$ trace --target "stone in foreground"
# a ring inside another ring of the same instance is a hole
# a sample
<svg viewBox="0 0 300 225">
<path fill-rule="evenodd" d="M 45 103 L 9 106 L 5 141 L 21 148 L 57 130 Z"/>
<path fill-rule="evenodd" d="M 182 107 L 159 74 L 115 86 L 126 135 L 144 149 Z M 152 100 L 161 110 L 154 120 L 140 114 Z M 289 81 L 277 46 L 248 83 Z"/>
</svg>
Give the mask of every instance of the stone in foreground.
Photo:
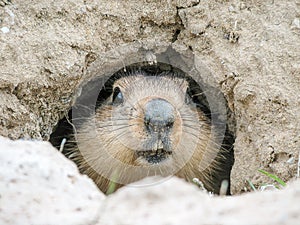
<svg viewBox="0 0 300 225">
<path fill-rule="evenodd" d="M 98 218 L 100 213 L 101 202 L 104 198 L 92 181 L 88 177 L 80 175 L 75 165 L 67 159 L 47 142 L 29 141 L 13 141 L 0 137 L 0 225 L 25 225 L 29 224 L 44 225 L 81 225 L 94 224 Z"/>
</svg>

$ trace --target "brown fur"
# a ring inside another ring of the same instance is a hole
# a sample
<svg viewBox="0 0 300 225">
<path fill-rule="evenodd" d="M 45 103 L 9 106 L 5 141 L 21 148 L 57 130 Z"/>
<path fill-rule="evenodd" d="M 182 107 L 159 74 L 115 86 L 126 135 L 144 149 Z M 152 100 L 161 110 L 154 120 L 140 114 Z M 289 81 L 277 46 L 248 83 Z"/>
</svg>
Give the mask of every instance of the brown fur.
<svg viewBox="0 0 300 225">
<path fill-rule="evenodd" d="M 155 77 L 139 75 L 134 75 L 121 78 L 114 83 L 114 87 L 119 87 L 124 97 L 124 104 L 116 106 L 111 104 L 112 96 L 97 109 L 94 117 L 90 118 L 75 134 L 76 137 L 77 147 L 72 149 L 73 154 L 70 156 L 77 164 L 81 172 L 91 177 L 102 191 L 106 193 L 112 180 L 117 184 L 116 188 L 135 181 L 147 176 L 156 175 L 167 176 L 175 174 L 177 176 L 190 181 L 194 178 L 199 178 L 204 184 L 207 189 L 217 192 L 213 174 L 221 168 L 217 163 L 220 156 L 216 157 L 221 148 L 216 142 L 216 134 L 212 128 L 208 118 L 194 105 L 185 103 L 185 97 L 188 86 L 187 81 L 181 78 L 171 77 Z M 171 103 L 176 111 L 176 116 L 173 129 L 171 134 L 172 154 L 168 159 L 158 164 L 151 165 L 141 158 L 138 158 L 134 151 L 142 148 L 142 144 L 146 137 L 144 129 L 143 110 L 145 105 L 149 100 L 158 97 L 164 99 Z"/>
</svg>

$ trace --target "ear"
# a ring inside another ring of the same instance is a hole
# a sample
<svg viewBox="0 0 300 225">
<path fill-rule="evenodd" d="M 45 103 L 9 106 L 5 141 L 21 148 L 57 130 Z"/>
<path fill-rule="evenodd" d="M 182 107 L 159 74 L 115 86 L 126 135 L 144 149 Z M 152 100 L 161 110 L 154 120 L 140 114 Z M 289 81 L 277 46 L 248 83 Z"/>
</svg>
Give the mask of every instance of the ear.
<svg viewBox="0 0 300 225">
<path fill-rule="evenodd" d="M 187 91 L 188 86 L 189 86 L 188 82 L 184 79 L 179 79 L 178 83 L 179 81 L 180 83 L 179 84 L 180 90 L 184 93 L 188 92 Z"/>
</svg>

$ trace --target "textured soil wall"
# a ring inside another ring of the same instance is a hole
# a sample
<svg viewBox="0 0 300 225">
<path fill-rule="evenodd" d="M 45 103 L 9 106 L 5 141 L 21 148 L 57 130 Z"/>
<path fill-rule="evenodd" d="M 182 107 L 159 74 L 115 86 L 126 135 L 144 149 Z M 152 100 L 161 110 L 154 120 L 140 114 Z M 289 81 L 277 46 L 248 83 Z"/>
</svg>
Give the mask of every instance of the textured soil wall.
<svg viewBox="0 0 300 225">
<path fill-rule="evenodd" d="M 18 0 L 6 1 L 1 0 L 0 5 L 0 135 L 14 139 L 23 138 L 30 138 L 48 140 L 50 135 L 59 119 L 68 111 L 77 95 L 77 89 L 88 80 L 98 74 L 109 74 L 122 63 L 130 63 L 127 59 L 142 48 L 146 52 L 145 57 L 150 59 L 170 46 L 179 52 L 191 51 L 195 57 L 209 72 L 205 79 L 224 93 L 230 108 L 234 112 L 236 123 L 235 162 L 232 174 L 232 189 L 235 194 L 248 187 L 245 180 L 249 179 L 256 185 L 270 181 L 258 173 L 257 169 L 264 169 L 277 175 L 287 181 L 295 177 L 299 152 L 300 108 L 300 6 L 298 0 L 288 1 L 199 1 L 195 0 L 177 1 L 88 1 L 67 0 L 50 2 L 44 0 L 35 2 Z"/>
</svg>

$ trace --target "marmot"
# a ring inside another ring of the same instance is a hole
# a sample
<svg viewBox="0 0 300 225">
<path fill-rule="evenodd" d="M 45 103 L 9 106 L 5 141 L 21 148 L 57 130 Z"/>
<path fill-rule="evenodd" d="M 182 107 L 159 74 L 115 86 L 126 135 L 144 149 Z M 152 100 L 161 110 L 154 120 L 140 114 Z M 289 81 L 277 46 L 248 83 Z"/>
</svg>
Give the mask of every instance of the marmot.
<svg viewBox="0 0 300 225">
<path fill-rule="evenodd" d="M 124 185 L 138 180 L 147 176 L 157 175 L 164 176 L 175 175 L 188 181 L 197 178 L 204 183 L 205 188 L 215 193 L 219 193 L 220 183 L 225 179 L 229 180 L 231 167 L 233 162 L 231 146 L 226 143 L 222 145 L 216 141 L 219 137 L 210 120 L 209 110 L 205 111 L 195 99 L 202 93 L 191 94 L 190 80 L 170 72 L 165 72 L 158 74 L 150 74 L 144 71 L 133 71 L 116 76 L 112 83 L 108 96 L 99 103 L 94 114 L 84 121 L 71 137 L 70 144 L 65 146 L 64 152 L 78 165 L 80 171 L 93 179 L 102 192 L 106 193 L 113 180 L 116 189 Z"/>
</svg>

